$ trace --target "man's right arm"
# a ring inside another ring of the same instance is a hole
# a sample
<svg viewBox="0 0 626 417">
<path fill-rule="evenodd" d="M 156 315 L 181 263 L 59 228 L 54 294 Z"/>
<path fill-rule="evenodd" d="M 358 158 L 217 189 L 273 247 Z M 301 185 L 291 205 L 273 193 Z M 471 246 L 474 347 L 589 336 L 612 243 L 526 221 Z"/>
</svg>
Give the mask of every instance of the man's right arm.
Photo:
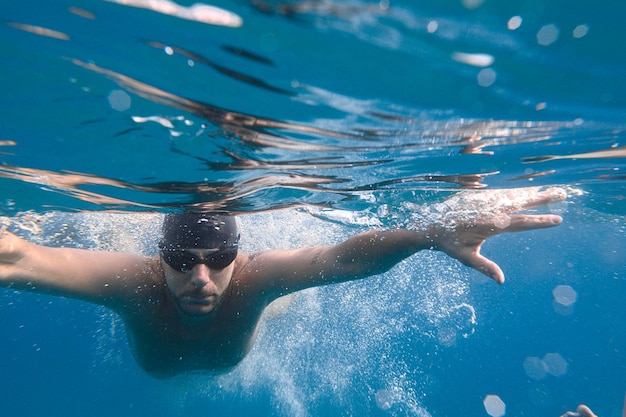
<svg viewBox="0 0 626 417">
<path fill-rule="evenodd" d="M 75 298 L 115 308 L 125 304 L 144 290 L 148 290 L 155 285 L 155 276 L 158 263 L 155 259 L 119 252 L 94 251 L 70 248 L 56 248 L 37 245 L 26 241 L 9 232 L 0 230 L 0 286 L 21 290 Z"/>
</svg>

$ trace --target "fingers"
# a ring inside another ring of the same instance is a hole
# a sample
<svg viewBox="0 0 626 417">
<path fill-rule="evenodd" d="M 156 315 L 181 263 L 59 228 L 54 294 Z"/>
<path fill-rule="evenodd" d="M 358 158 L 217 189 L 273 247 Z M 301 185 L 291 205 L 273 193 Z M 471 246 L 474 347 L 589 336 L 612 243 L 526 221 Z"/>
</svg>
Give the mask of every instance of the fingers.
<svg viewBox="0 0 626 417">
<path fill-rule="evenodd" d="M 500 267 L 494 262 L 486 258 L 481 255 L 477 255 L 477 264 L 471 266 L 475 269 L 492 279 L 498 284 L 503 284 L 505 280 L 504 274 Z"/>
<path fill-rule="evenodd" d="M 505 232 L 516 232 L 547 228 L 559 225 L 562 221 L 562 217 L 557 215 L 531 215 L 515 214 L 509 216 L 510 224 L 502 230 Z"/>
<path fill-rule="evenodd" d="M 459 257 L 458 259 L 467 266 L 468 266 L 482 273 L 495 281 L 496 283 L 500 284 L 504 283 L 505 278 L 502 270 L 496 263 L 485 257 L 480 254 L 478 250 L 465 257 Z"/>
<path fill-rule="evenodd" d="M 562 201 L 567 197 L 567 193 L 562 188 L 558 188 L 550 188 L 546 190 L 538 192 L 533 191 L 526 196 L 520 207 L 517 211 L 525 210 L 550 204 L 553 204 Z M 519 190 L 515 190 L 516 192 L 520 192 Z"/>
<path fill-rule="evenodd" d="M 510 224 L 501 231 L 506 232 L 516 232 L 527 231 L 552 227 L 559 225 L 562 221 L 561 216 L 555 215 L 534 215 L 514 214 L 509 216 Z M 478 250 L 470 256 L 464 261 L 467 265 L 481 272 L 489 277 L 499 284 L 504 282 L 504 275 L 500 267 L 494 262 L 482 256 Z"/>
<path fill-rule="evenodd" d="M 576 412 L 577 412 L 580 417 L 597 417 L 590 408 L 583 404 L 580 404 L 577 408 Z"/>
<path fill-rule="evenodd" d="M 535 215 L 513 214 L 508 217 L 507 226 L 503 224 L 500 230 L 503 232 L 518 232 L 553 227 L 559 225 L 562 221 L 561 216 L 555 215 Z M 475 269 L 489 277 L 499 284 L 503 283 L 505 279 L 504 274 L 499 266 L 494 262 L 485 257 L 480 254 L 480 244 L 473 252 L 459 259 L 465 264 Z"/>
</svg>

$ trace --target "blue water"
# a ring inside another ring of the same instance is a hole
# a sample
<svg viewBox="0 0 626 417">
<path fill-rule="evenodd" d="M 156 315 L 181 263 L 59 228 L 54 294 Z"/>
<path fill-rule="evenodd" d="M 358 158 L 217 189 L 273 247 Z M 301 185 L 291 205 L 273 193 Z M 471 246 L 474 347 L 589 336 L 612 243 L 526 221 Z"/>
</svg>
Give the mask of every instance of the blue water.
<svg viewBox="0 0 626 417">
<path fill-rule="evenodd" d="M 4 4 L 0 13 L 1 86 L 0 123 L 0 220 L 24 237 L 45 244 L 154 253 L 160 212 L 183 208 L 226 209 L 240 214 L 245 251 L 336 242 L 373 225 L 406 225 L 413 214 L 457 192 L 556 185 L 568 190 L 568 201 L 539 210 L 562 214 L 564 225 L 554 229 L 495 237 L 482 250 L 501 265 L 508 278 L 501 288 L 439 253 L 420 253 L 379 278 L 302 292 L 279 315 L 267 315 L 254 350 L 234 372 L 220 376 L 193 375 L 165 382 L 151 379 L 136 366 L 127 347 L 122 322 L 105 309 L 76 301 L 7 290 L 0 291 L 0 400 L 2 415 L 255 415 L 487 416 L 484 397 L 495 394 L 506 404 L 506 415 L 557 416 L 585 402 L 601 417 L 621 416 L 625 393 L 626 189 L 625 174 L 626 56 L 623 2 L 524 1 L 364 2 L 219 1 L 211 4 L 239 16 L 230 27 L 180 18 L 193 2 L 179 2 L 179 17 L 105 1 L 23 1 Z M 564 304 L 554 295 L 564 290 L 577 296 Z"/>
</svg>

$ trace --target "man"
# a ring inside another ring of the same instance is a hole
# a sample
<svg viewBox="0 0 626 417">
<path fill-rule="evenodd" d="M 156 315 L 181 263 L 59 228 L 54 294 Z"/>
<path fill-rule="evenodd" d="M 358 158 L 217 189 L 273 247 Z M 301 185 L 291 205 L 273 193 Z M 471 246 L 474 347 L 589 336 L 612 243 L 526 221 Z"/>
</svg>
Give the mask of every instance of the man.
<svg viewBox="0 0 626 417">
<path fill-rule="evenodd" d="M 250 350 L 256 337 L 257 325 L 265 307 L 274 300 L 284 295 L 307 288 L 359 279 L 386 272 L 402 260 L 421 250 L 432 249 L 441 251 L 501 283 L 505 278 L 498 265 L 480 255 L 480 249 L 486 238 L 505 232 L 515 232 L 556 226 L 562 220 L 557 215 L 506 214 L 506 221 L 489 217 L 459 222 L 453 228 L 434 224 L 424 231 L 395 230 L 373 230 L 359 234 L 339 244 L 288 250 L 271 250 L 249 255 L 237 251 L 239 238 L 234 217 L 205 213 L 168 214 L 164 221 L 159 255 L 150 258 L 124 253 L 48 247 L 32 244 L 6 231 L 0 231 L 0 285 L 11 288 L 77 298 L 105 306 L 117 312 L 125 322 L 130 347 L 140 366 L 155 377 L 167 377 L 193 370 L 224 372 L 238 364 Z M 563 199 L 564 192 L 553 189 L 532 194 L 516 209 L 527 209 Z"/>
</svg>

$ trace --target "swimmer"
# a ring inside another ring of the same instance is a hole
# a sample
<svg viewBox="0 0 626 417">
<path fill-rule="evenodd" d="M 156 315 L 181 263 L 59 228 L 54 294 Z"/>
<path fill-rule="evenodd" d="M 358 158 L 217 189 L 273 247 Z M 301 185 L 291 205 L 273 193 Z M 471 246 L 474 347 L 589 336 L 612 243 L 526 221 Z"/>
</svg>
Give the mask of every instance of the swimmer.
<svg viewBox="0 0 626 417">
<path fill-rule="evenodd" d="M 238 250 L 239 238 L 235 218 L 224 214 L 198 213 L 169 214 L 165 216 L 158 255 L 151 257 L 119 252 L 47 247 L 31 243 L 5 230 L 0 230 L 0 286 L 21 290 L 75 298 L 102 305 L 116 312 L 125 323 L 129 345 L 138 364 L 154 377 L 169 377 L 190 371 L 226 372 L 236 366 L 251 349 L 256 337 L 259 320 L 266 306 L 278 298 L 307 288 L 360 279 L 389 271 L 396 264 L 421 250 L 439 250 L 488 276 L 501 285 L 505 279 L 499 265 L 479 254 L 481 247 L 487 238 L 505 232 L 517 232 L 552 227 L 561 223 L 561 216 L 520 214 L 514 212 L 562 200 L 566 196 L 562 190 L 552 189 L 530 194 L 518 207 L 507 207 L 509 222 L 497 225 L 488 216 L 457 222 L 452 226 L 432 225 L 422 232 L 403 229 L 373 230 L 358 234 L 339 244 L 287 250 L 270 250 L 248 255 Z"/>
</svg>

